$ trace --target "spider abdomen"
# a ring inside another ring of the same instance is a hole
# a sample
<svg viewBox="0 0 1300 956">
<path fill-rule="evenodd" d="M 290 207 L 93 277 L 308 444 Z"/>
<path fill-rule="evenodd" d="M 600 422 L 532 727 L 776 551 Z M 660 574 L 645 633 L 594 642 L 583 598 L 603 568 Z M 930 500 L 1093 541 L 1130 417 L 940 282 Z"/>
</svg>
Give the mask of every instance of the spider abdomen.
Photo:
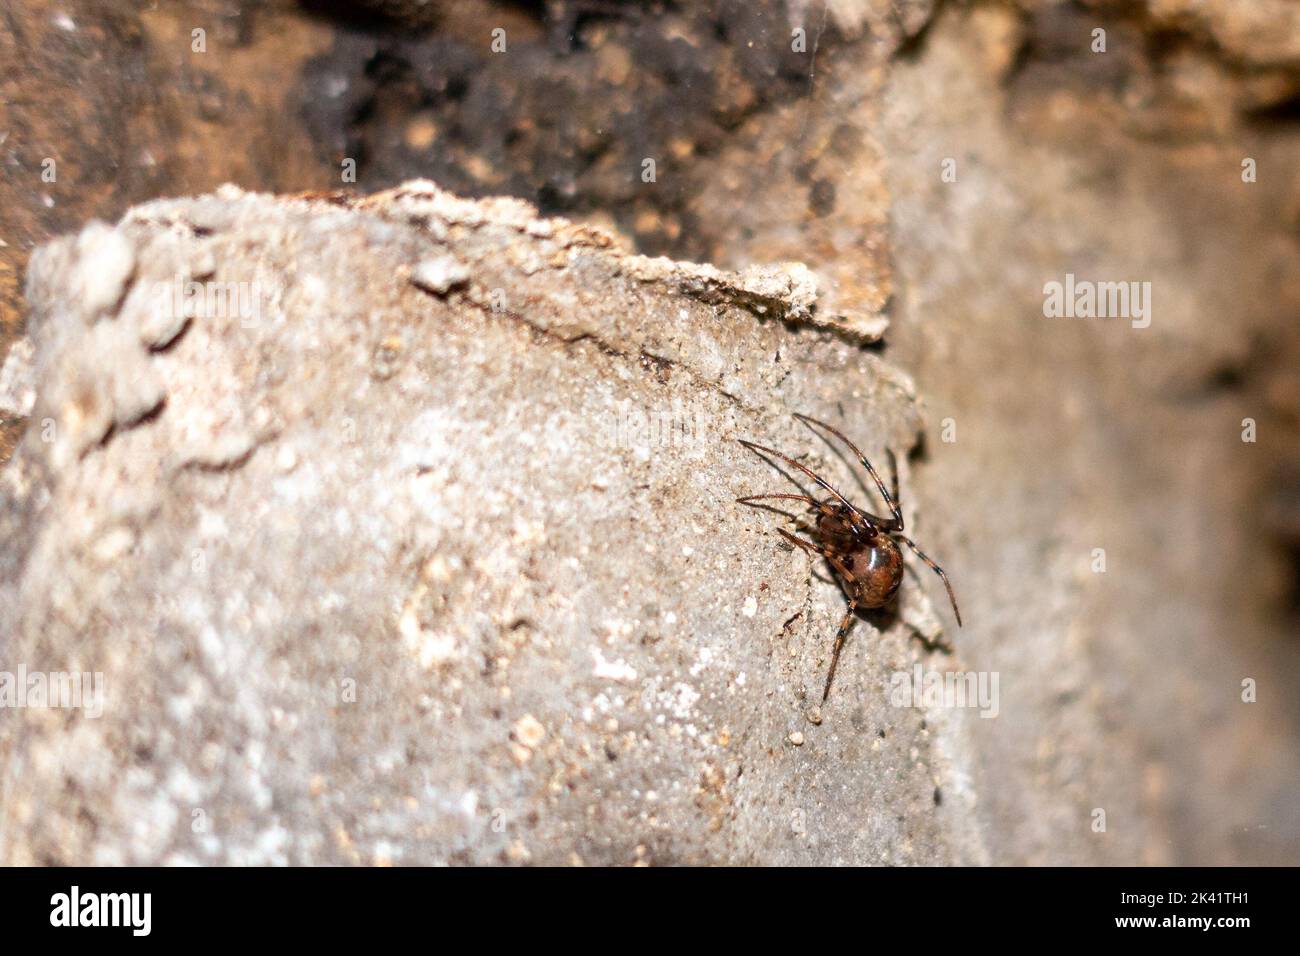
<svg viewBox="0 0 1300 956">
<path fill-rule="evenodd" d="M 894 595 L 902 582 L 904 563 L 900 550 L 894 541 L 885 534 L 878 534 L 872 542 L 854 551 L 845 565 L 853 575 L 852 588 L 861 605 L 868 608 L 878 608 L 884 606 Z"/>
</svg>

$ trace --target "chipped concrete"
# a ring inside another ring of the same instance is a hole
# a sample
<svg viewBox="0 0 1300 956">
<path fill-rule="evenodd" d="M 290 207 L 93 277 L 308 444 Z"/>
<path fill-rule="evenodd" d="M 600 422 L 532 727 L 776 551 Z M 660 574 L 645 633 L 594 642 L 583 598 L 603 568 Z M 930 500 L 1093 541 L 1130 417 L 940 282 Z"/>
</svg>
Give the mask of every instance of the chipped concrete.
<svg viewBox="0 0 1300 956">
<path fill-rule="evenodd" d="M 951 863 L 986 859 L 961 765 L 960 722 L 888 701 L 889 676 L 928 659 L 939 627 L 927 576 L 908 575 L 897 611 L 857 621 L 828 704 L 816 708 L 843 599 L 824 571 L 778 538 L 781 515 L 736 507 L 734 497 L 791 485 L 734 440 L 746 436 L 792 451 L 854 489 L 846 463 L 789 418 L 797 410 L 837 420 L 874 455 L 899 452 L 907 513 L 914 507 L 905 457 L 920 424 L 911 382 L 836 330 L 814 328 L 815 284 L 794 265 L 739 274 L 629 255 L 600 230 L 542 218 L 519 200 L 468 202 L 420 181 L 359 201 L 253 195 L 226 186 L 213 195 L 137 206 L 111 231 L 100 225 L 38 251 L 29 270 L 29 321 L 39 382 L 31 428 L 0 481 L 0 649 L 30 670 L 102 672 L 107 693 L 102 718 L 47 707 L 13 710 L 0 723 L 0 861 L 7 863 Z M 420 263 L 447 257 L 464 266 L 464 277 L 433 296 L 410 281 Z M 101 254 L 117 264 L 99 295 L 81 299 L 79 284 Z"/>
</svg>

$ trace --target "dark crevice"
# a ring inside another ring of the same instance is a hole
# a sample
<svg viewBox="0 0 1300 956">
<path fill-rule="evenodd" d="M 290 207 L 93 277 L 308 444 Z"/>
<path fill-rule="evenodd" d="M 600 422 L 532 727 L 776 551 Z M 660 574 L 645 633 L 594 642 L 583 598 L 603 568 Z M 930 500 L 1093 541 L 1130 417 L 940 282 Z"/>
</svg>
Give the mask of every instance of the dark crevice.
<svg viewBox="0 0 1300 956">
<path fill-rule="evenodd" d="M 600 211 L 613 217 L 636 241 L 639 251 L 689 259 L 711 259 L 714 238 L 691 205 L 693 167 L 719 150 L 729 132 L 776 105 L 807 95 L 808 56 L 790 50 L 787 4 L 774 0 L 699 7 L 594 1 L 525 5 L 551 32 L 511 39 L 505 55 L 492 54 L 479 38 L 454 34 L 452 25 L 408 36 L 370 28 L 367 18 L 345 20 L 332 50 L 307 64 L 299 95 L 305 123 L 331 161 L 356 160 L 358 188 L 365 193 L 423 176 L 464 197 L 511 194 L 537 204 L 544 213 L 571 215 Z M 817 209 L 827 209 L 833 200 L 822 186 L 814 198 Z M 655 161 L 654 181 L 643 181 L 647 158 Z M 563 49 L 556 50 L 556 33 L 564 35 Z"/>
<path fill-rule="evenodd" d="M 900 18 L 898 21 L 901 38 L 895 51 L 894 56 L 898 59 L 911 63 L 917 62 L 926 50 L 928 38 L 933 26 L 942 14 L 945 6 L 945 0 L 935 0 L 933 8 L 924 23 L 911 35 L 906 34 Z"/>
<path fill-rule="evenodd" d="M 1243 115 L 1247 122 L 1261 126 L 1271 126 L 1300 124 L 1300 91 L 1293 95 L 1271 104 L 1243 111 Z"/>
</svg>

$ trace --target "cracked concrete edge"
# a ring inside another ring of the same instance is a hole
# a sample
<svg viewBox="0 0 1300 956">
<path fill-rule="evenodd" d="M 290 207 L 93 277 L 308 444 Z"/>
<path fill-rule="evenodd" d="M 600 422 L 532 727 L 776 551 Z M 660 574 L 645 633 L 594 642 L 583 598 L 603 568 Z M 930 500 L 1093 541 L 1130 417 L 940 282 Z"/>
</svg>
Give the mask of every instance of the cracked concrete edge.
<svg viewBox="0 0 1300 956">
<path fill-rule="evenodd" d="M 621 247 L 618 238 L 599 228 L 558 217 L 541 217 L 531 203 L 510 196 L 465 200 L 427 180 L 413 180 L 366 197 L 339 191 L 282 195 L 254 192 L 227 183 L 204 197 L 154 200 L 131 208 L 117 225 L 128 232 L 159 227 L 202 238 L 235 223 L 204 222 L 204 210 L 224 209 L 240 200 L 301 204 L 326 215 L 369 214 L 418 229 L 431 241 L 429 255 L 398 269 L 399 277 L 437 297 L 453 290 L 429 288 L 420 274 L 426 266 L 463 271 L 464 275 L 489 276 L 503 264 L 531 275 L 551 266 L 572 265 L 590 255 L 611 271 L 649 286 L 670 290 L 719 309 L 740 308 L 760 322 L 779 321 L 790 327 L 826 330 L 852 348 L 878 341 L 889 321 L 875 314 L 868 323 L 854 312 L 818 313 L 819 278 L 802 262 L 757 265 L 732 273 L 710 265 L 637 255 Z M 602 312 L 593 317 L 580 310 L 521 311 L 498 301 L 491 281 L 454 281 L 458 295 L 481 310 L 501 315 L 567 344 L 589 339 L 606 352 L 685 371 L 702 384 L 716 385 L 723 398 L 758 412 L 762 407 L 729 388 L 719 360 L 703 370 L 684 357 L 680 341 L 665 341 L 654 329 Z M 106 225 L 94 222 L 78 234 L 53 241 L 37 253 L 29 270 L 30 312 L 41 310 L 30 276 L 66 265 L 67 256 L 80 256 L 86 263 L 107 256 L 108 263 L 71 270 L 77 294 L 89 322 L 117 296 L 117 306 L 133 278 L 134 263 Z M 34 383 L 42 371 L 35 364 L 42 350 L 31 334 L 15 346 L 11 381 L 31 388 L 13 390 L 29 412 L 35 403 Z M 912 404 L 920 400 L 909 374 L 868 353 L 865 358 L 882 382 Z M 164 349 L 183 327 L 184 321 L 145 324 L 138 336 L 149 349 Z M 206 279 L 214 270 L 210 252 L 202 252 L 180 269 L 187 278 Z M 149 414 L 157 398 L 136 396 L 127 421 Z M 892 439 L 906 452 L 913 447 L 921 429 L 917 420 L 906 437 L 896 432 Z M 528 238 L 528 246 L 501 245 L 502 231 Z M 194 463 L 218 468 L 230 455 L 212 462 L 197 458 Z M 545 261 L 533 246 L 544 243 Z M 147 370 L 140 370 L 140 381 L 148 380 Z M 245 442 L 234 457 L 249 450 Z"/>
<path fill-rule="evenodd" d="M 635 254 L 624 250 L 614 236 L 597 227 L 554 217 L 540 217 L 535 207 L 520 199 L 498 197 L 476 202 L 454 196 L 428 180 L 417 180 L 361 200 L 358 207 L 376 209 L 386 216 L 398 215 L 426 223 L 438 233 L 442 226 L 506 225 L 535 238 L 557 238 L 563 245 L 586 246 L 607 251 L 623 273 L 640 281 L 660 283 L 709 304 L 742 306 L 763 319 L 774 319 L 832 330 L 856 344 L 878 341 L 887 329 L 889 320 L 874 314 L 869 322 L 853 311 L 819 312 L 819 278 L 806 264 L 794 261 L 754 265 L 737 272 L 727 272 L 710 265 Z"/>
<path fill-rule="evenodd" d="M 423 225 L 434 238 L 445 242 L 449 228 L 507 227 L 535 239 L 554 239 L 561 249 L 589 249 L 605 252 L 625 275 L 645 283 L 657 283 L 712 305 L 745 307 L 757 317 L 830 330 L 856 345 L 880 341 L 888 327 L 887 317 L 846 309 L 818 311 L 819 277 L 803 263 L 793 261 L 768 265 L 753 265 L 739 272 L 728 272 L 709 265 L 634 254 L 621 249 L 618 238 L 597 227 L 556 217 L 541 217 L 533 205 L 510 196 L 471 200 L 453 195 L 427 180 L 416 180 L 363 198 L 346 193 L 308 193 L 274 197 L 277 201 L 317 203 L 364 211 Z M 29 334 L 14 341 L 0 368 L 0 414 L 20 419 L 30 415 L 36 400 L 36 346 Z M 85 295 L 102 297 L 125 287 L 134 264 L 120 258 L 129 254 L 116 247 L 108 252 L 110 261 L 99 266 L 97 275 L 80 276 Z M 122 226 L 162 225 L 202 231 L 207 227 L 183 221 L 175 212 L 184 199 L 162 199 L 132 208 L 121 220 Z M 223 201 L 243 196 L 272 196 L 250 192 L 227 183 L 212 194 Z M 112 304 L 85 297 L 87 312 L 101 311 Z M 95 230 L 75 242 L 100 241 L 105 233 Z M 188 271 L 196 278 L 203 278 L 205 266 L 199 263 Z M 569 340 L 586 333 L 560 333 Z M 165 347 L 160 336 L 152 346 Z"/>
<path fill-rule="evenodd" d="M 320 202 L 374 212 L 382 216 L 422 224 L 436 239 L 445 240 L 449 228 L 505 227 L 535 239 L 554 240 L 562 249 L 585 248 L 605 251 L 623 273 L 640 281 L 659 283 L 710 304 L 742 306 L 763 319 L 773 319 L 832 330 L 854 343 L 874 342 L 882 336 L 889 322 L 878 315 L 869 323 L 849 312 L 825 314 L 818 311 L 819 277 L 801 261 L 753 265 L 734 273 L 710 265 L 636 254 L 623 249 L 620 238 L 594 225 L 573 222 L 561 217 L 542 217 L 531 203 L 512 197 L 491 197 L 477 201 L 458 197 L 428 180 L 414 180 L 362 198 L 345 193 L 308 193 L 283 198 L 288 201 Z M 243 193 L 236 186 L 219 187 L 216 195 L 229 198 Z M 137 219 L 152 217 L 153 203 L 138 208 Z"/>
</svg>

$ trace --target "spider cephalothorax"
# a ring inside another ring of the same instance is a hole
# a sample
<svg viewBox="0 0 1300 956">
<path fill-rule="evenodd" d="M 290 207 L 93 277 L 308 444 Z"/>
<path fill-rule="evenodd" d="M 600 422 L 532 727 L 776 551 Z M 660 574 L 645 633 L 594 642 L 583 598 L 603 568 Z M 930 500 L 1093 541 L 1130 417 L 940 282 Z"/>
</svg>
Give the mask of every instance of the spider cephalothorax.
<svg viewBox="0 0 1300 956">
<path fill-rule="evenodd" d="M 808 425 L 819 427 L 838 438 L 850 448 L 871 476 L 891 515 L 886 519 L 856 507 L 824 479 L 803 464 L 775 450 L 741 439 L 741 444 L 754 451 L 775 457 L 804 473 L 831 495 L 822 501 L 807 495 L 785 494 L 764 494 L 736 499 L 743 504 L 772 499 L 801 501 L 818 512 L 814 541 L 808 541 L 782 529 L 777 529 L 787 540 L 809 552 L 824 557 L 831 565 L 843 583 L 850 604 L 837 634 L 822 700 L 828 697 L 841 649 L 857 608 L 879 608 L 887 604 L 897 591 L 903 578 L 904 562 L 898 542 L 904 543 L 943 580 L 959 627 L 962 619 L 952 588 L 944 571 L 903 534 L 904 521 L 898 501 L 897 468 L 892 466 L 893 494 L 888 491 L 875 469 L 863 454 L 847 437 L 831 426 L 805 415 L 796 414 L 795 418 Z"/>
</svg>

